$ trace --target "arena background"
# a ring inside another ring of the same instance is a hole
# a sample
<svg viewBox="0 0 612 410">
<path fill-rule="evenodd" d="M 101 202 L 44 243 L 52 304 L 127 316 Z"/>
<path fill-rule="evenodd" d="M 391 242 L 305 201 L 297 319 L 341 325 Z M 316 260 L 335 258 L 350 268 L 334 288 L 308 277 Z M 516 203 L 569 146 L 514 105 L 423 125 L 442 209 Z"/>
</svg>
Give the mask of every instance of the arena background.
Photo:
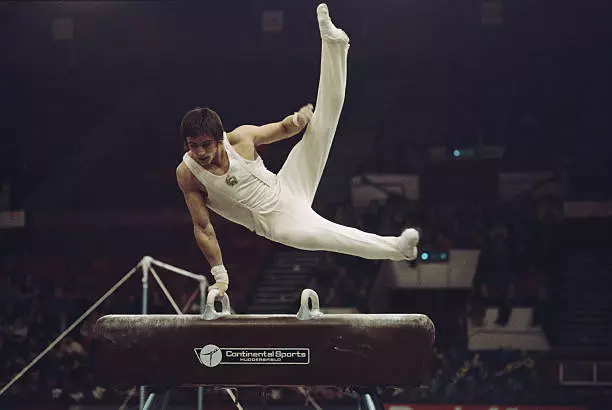
<svg viewBox="0 0 612 410">
<path fill-rule="evenodd" d="M 612 237 L 611 131 L 612 11 L 608 1 L 356 0 L 328 2 L 333 20 L 351 36 L 346 104 L 314 208 L 333 221 L 392 236 L 406 226 L 416 226 L 423 232 L 422 251 L 415 263 L 372 262 L 340 255 L 285 249 L 215 217 L 214 222 L 232 280 L 232 307 L 239 313 L 295 313 L 301 288 L 315 288 L 326 311 L 426 313 L 436 323 L 436 368 L 429 383 L 415 390 L 393 389 L 382 393 L 387 409 L 438 410 L 531 409 L 612 409 Z M 175 169 L 184 151 L 177 127 L 184 112 L 195 106 L 210 106 L 220 113 L 226 128 L 277 121 L 316 98 L 320 52 L 314 1 L 226 1 L 210 2 L 0 2 L 1 75 L 0 218 L 0 388 L 8 383 L 145 255 L 192 272 L 206 274 L 208 266 L 193 240 L 190 218 L 175 180 Z M 142 284 L 135 276 L 82 322 L 0 397 L 0 409 L 118 408 L 130 396 L 130 390 L 98 385 L 91 367 L 90 346 L 94 321 L 106 313 L 140 313 Z M 356 408 L 356 399 L 341 389 L 313 388 L 309 396 L 324 408 Z M 276 388 L 266 390 L 267 406 L 284 408 L 311 406 L 299 391 Z M 186 304 L 198 286 L 170 272 L 159 273 L 181 307 Z M 277 171 L 298 137 L 265 147 L 261 154 L 270 170 Z M 149 312 L 173 313 L 162 291 L 151 283 Z M 196 390 L 185 390 L 172 395 L 171 408 L 195 408 Z M 205 394 L 205 408 L 234 408 L 223 392 L 212 391 Z M 245 388 L 238 396 L 248 409 L 262 405 L 261 391 Z M 127 406 L 137 408 L 137 392 Z M 188 312 L 198 313 L 197 300 Z M 283 281 L 280 291 L 269 285 Z"/>
</svg>

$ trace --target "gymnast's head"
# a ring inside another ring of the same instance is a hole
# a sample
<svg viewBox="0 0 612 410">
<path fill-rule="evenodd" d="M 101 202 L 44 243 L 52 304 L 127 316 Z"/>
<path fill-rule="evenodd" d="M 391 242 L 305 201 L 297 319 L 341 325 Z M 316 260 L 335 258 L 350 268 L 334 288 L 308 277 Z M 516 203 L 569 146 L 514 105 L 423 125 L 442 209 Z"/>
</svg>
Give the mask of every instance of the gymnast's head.
<svg viewBox="0 0 612 410">
<path fill-rule="evenodd" d="M 201 165 L 209 165 L 218 152 L 224 137 L 224 131 L 221 119 L 217 113 L 211 109 L 196 107 L 185 114 L 181 122 L 180 129 L 181 136 L 183 140 L 185 149 L 189 150 Z"/>
</svg>

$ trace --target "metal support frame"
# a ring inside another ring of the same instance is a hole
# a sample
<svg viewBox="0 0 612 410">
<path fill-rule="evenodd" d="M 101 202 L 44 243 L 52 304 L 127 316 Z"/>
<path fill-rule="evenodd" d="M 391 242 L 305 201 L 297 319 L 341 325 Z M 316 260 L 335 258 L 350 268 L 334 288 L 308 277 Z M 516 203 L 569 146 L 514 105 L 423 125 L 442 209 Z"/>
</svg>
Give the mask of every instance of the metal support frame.
<svg viewBox="0 0 612 410">
<path fill-rule="evenodd" d="M 187 271 L 156 260 L 147 255 L 141 260 L 142 274 L 142 315 L 148 314 L 148 301 L 149 273 L 153 274 L 154 277 L 166 295 L 172 305 L 176 308 L 176 304 L 156 273 L 152 266 L 153 265 L 161 267 L 172 272 L 198 281 L 200 298 L 200 313 L 204 315 L 207 301 L 207 296 L 208 282 L 205 276 L 197 275 Z M 155 393 L 150 393 L 145 402 L 146 390 L 146 386 L 140 386 L 140 401 L 139 410 L 153 410 L 151 406 L 155 397 Z M 201 385 L 198 390 L 197 406 L 198 410 L 203 410 L 203 405 L 204 389 Z M 161 409 L 165 409 L 169 398 L 170 391 L 167 391 L 163 398 L 165 403 Z M 191 303 L 183 307 L 183 311 L 177 311 L 177 314 L 183 314 L 190 307 Z"/>
</svg>

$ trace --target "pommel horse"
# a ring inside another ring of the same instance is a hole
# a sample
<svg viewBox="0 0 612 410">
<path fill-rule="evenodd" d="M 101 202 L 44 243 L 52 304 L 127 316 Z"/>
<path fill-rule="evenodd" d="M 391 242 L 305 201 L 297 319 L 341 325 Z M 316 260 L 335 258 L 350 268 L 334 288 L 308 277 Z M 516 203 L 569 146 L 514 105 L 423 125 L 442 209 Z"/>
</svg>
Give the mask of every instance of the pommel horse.
<svg viewBox="0 0 612 410">
<path fill-rule="evenodd" d="M 229 387 L 252 386 L 331 386 L 348 387 L 362 394 L 361 406 L 367 408 L 381 408 L 365 396 L 379 387 L 414 387 L 425 382 L 430 374 L 435 333 L 434 323 L 423 314 L 325 314 L 320 311 L 318 294 L 309 288 L 302 291 L 299 311 L 294 315 L 286 314 L 260 315 L 231 314 L 228 294 L 221 299 L 221 312 L 215 309 L 216 288 L 207 294 L 207 305 L 202 315 L 105 315 L 95 325 L 94 366 L 99 381 L 112 385 L 140 385 L 173 388 L 197 386 L 220 386 Z"/>
</svg>

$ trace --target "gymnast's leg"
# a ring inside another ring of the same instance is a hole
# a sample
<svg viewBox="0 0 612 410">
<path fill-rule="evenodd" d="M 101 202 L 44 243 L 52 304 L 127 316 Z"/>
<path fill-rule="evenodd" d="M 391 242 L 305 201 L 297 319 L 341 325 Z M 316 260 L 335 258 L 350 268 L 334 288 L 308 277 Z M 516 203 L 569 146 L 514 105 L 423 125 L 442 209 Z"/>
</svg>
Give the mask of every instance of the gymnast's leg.
<svg viewBox="0 0 612 410">
<path fill-rule="evenodd" d="M 349 46 L 348 36 L 331 22 L 326 5 L 318 5 L 317 12 L 322 41 L 321 68 L 318 93 L 314 115 L 304 134 L 302 140 L 293 148 L 279 173 L 283 188 L 288 194 L 282 195 L 281 206 L 274 212 L 266 217 L 267 232 L 270 239 L 299 249 L 312 250 L 322 250 L 347 254 L 370 259 L 412 260 L 416 258 L 419 235 L 415 229 L 407 229 L 398 237 L 383 237 L 334 223 L 323 218 L 310 208 L 325 166 L 343 106 L 347 76 L 347 58 Z"/>
<path fill-rule="evenodd" d="M 344 100 L 347 76 L 347 58 L 349 46 L 349 38 L 343 31 L 335 27 L 331 21 L 326 4 L 320 4 L 317 8 L 317 16 L 322 40 L 321 65 L 317 99 L 313 116 L 301 140 L 292 149 L 278 175 L 284 188 L 289 191 L 296 197 L 311 205 L 324 169 L 339 120 Z"/>
<path fill-rule="evenodd" d="M 381 236 L 331 222 L 319 215 L 306 204 L 295 204 L 291 207 L 284 205 L 267 216 L 267 222 L 269 226 L 269 239 L 299 249 L 314 251 L 326 251 L 347 254 L 367 259 L 390 260 L 416 260 L 419 235 L 415 229 L 405 229 L 399 237 L 387 236 Z"/>
</svg>

